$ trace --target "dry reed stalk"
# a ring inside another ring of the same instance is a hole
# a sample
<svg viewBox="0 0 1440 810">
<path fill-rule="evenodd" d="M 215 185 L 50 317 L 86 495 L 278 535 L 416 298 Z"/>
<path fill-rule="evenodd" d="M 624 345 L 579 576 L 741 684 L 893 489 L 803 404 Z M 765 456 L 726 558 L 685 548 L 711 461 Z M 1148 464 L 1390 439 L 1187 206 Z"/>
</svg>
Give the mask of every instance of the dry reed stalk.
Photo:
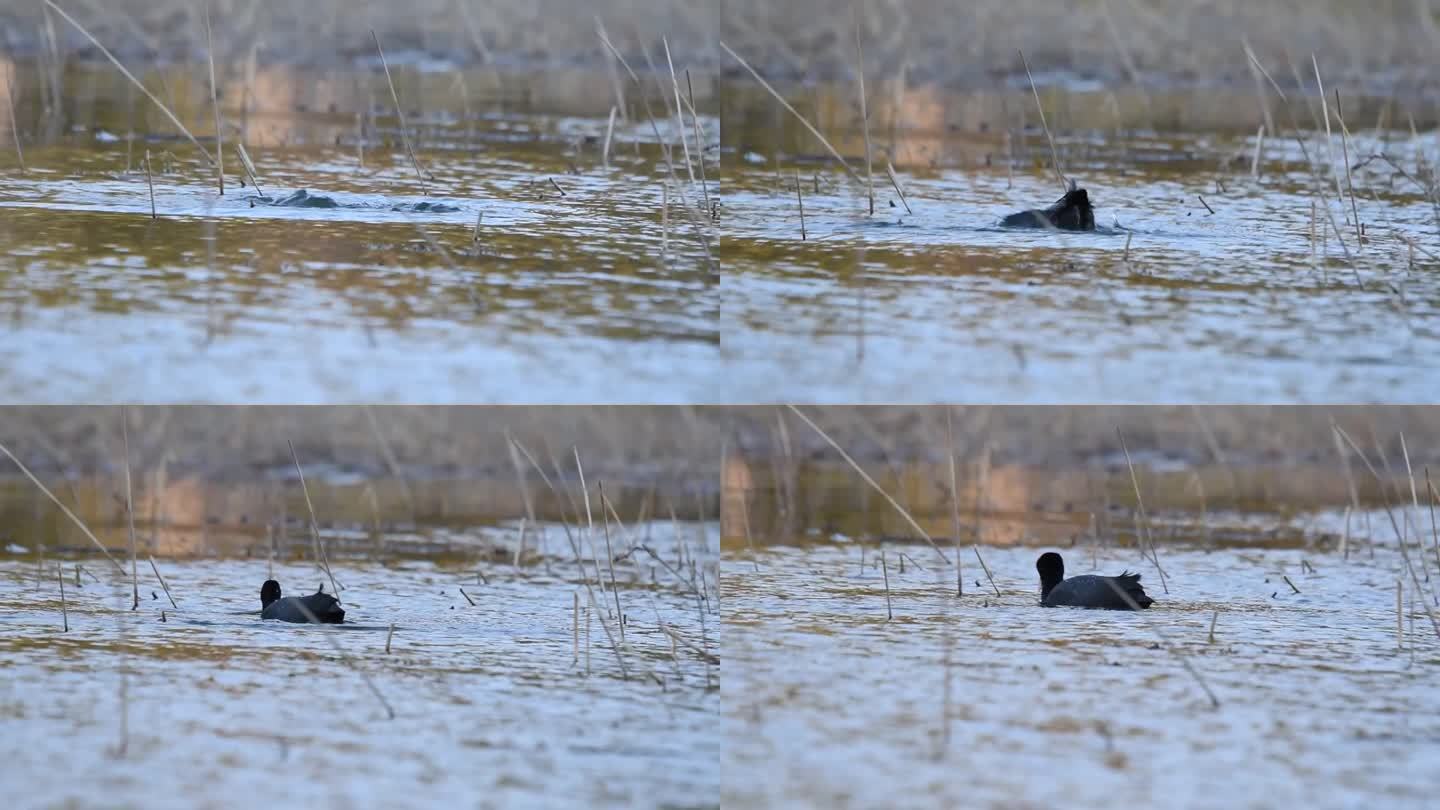
<svg viewBox="0 0 1440 810">
<path fill-rule="evenodd" d="M 1318 93 L 1322 104 L 1326 137 L 1326 158 L 1330 165 L 1330 170 L 1335 182 L 1337 198 L 1343 201 L 1344 194 L 1339 175 L 1335 170 L 1335 162 L 1333 158 L 1332 132 L 1330 118 L 1328 111 L 1328 103 L 1318 67 L 1318 61 L 1312 52 L 1312 64 L 1317 82 Z"/>
<path fill-rule="evenodd" d="M 823 144 L 830 153 L 856 182 L 863 182 L 856 172 L 825 137 L 787 101 L 752 67 L 722 40 L 720 46 L 755 78 L 767 92 L 788 111 L 797 118 L 802 125 Z"/>
<path fill-rule="evenodd" d="M 984 495 L 988 487 L 988 479 L 991 463 L 992 447 L 987 443 L 984 448 L 981 458 L 977 485 L 975 515 L 975 541 L 972 545 L 972 549 L 996 596 L 1000 597 L 1001 593 L 988 566 L 984 561 L 979 548 L 982 525 L 982 512 Z"/>
<path fill-rule="evenodd" d="M 617 109 L 614 105 L 611 106 L 602 151 L 602 166 L 605 170 L 609 171 L 609 155 Z"/>
<path fill-rule="evenodd" d="M 1396 633 L 1397 649 L 1404 649 L 1403 641 L 1402 602 L 1403 580 L 1397 578 L 1395 585 L 1396 627 Z"/>
<path fill-rule="evenodd" d="M 579 545 L 570 529 L 562 508 L 562 525 L 569 541 L 591 606 L 599 608 L 585 568 Z M 530 452 L 517 440 L 510 436 L 510 445 L 521 453 L 540 474 L 544 482 L 557 497 L 562 495 L 561 491 L 557 488 Z M 621 670 L 622 678 L 628 680 L 628 668 L 618 646 L 602 614 L 600 622 Z M 577 468 L 579 464 L 578 448 L 576 448 Z M 596 566 L 597 581 L 599 581 L 598 562 Z M 583 487 L 583 468 L 582 470 L 582 489 Z M 590 525 L 593 530 L 593 519 Z M 589 507 L 587 498 L 587 512 Z"/>
<path fill-rule="evenodd" d="M 1203 195 L 1197 195 L 1198 200 L 1199 200 L 1209 213 L 1209 214 L 1214 215 L 1215 213 L 1214 209 L 1204 200 Z"/>
<path fill-rule="evenodd" d="M 152 570 L 161 584 L 163 589 L 172 605 L 172 607 L 178 609 L 178 605 L 175 601 L 166 581 L 158 570 L 158 568 L 152 556 L 148 555 L 146 556 L 152 567 Z"/>
<path fill-rule="evenodd" d="M 406 149 L 421 185 L 422 195 L 428 195 L 424 174 L 412 147 L 408 135 L 408 129 L 403 108 L 398 98 L 398 94 L 380 41 L 374 29 L 371 29 L 371 34 L 378 51 L 396 109 L 401 131 L 402 141 Z"/>
<path fill-rule="evenodd" d="M 386 638 L 385 649 L 386 654 L 390 654 L 391 650 L 391 641 L 393 637 L 396 625 L 392 623 L 390 623 Z"/>
<path fill-rule="evenodd" d="M 603 481 L 597 481 L 597 490 L 602 503 L 602 522 L 607 552 L 607 560 L 611 581 L 611 590 L 615 603 L 620 642 L 624 643 L 625 638 L 624 627 L 624 613 L 621 606 L 614 568 L 614 561 L 609 526 L 609 515 L 606 511 L 605 507 L 608 500 L 605 496 L 603 488 Z"/>
<path fill-rule="evenodd" d="M 132 564 L 131 570 L 132 586 L 132 611 L 137 610 L 139 602 L 138 593 L 138 578 L 136 560 L 136 539 L 134 523 L 132 482 L 128 436 L 128 415 L 125 407 L 121 406 L 120 412 L 122 427 L 122 437 L 124 452 L 125 483 L 126 499 L 127 532 Z"/>
<path fill-rule="evenodd" d="M 573 635 L 572 644 L 572 666 L 577 665 L 579 658 L 579 591 L 572 592 L 573 597 L 572 616 L 572 631 Z"/>
<path fill-rule="evenodd" d="M 27 171 L 23 156 L 23 152 L 14 105 L 14 89 L 12 79 L 13 68 L 6 72 L 7 91 L 6 95 L 13 140 L 15 145 L 19 167 L 22 174 Z"/>
<path fill-rule="evenodd" d="M 1436 558 L 1437 568 L 1440 568 L 1440 530 L 1437 530 L 1435 511 L 1435 503 L 1437 496 L 1436 489 L 1431 481 L 1428 464 L 1424 469 L 1429 500 L 1428 504 L 1432 527 L 1432 548 Z"/>
<path fill-rule="evenodd" d="M 1260 160 L 1262 152 L 1265 132 L 1265 125 L 1261 124 L 1257 131 L 1255 146 L 1252 156 L 1251 175 L 1252 179 L 1258 179 L 1259 175 Z"/>
<path fill-rule="evenodd" d="M 1283 575 L 1282 573 L 1282 578 L 1295 594 L 1299 594 L 1301 592 L 1288 577 L 1288 575 Z"/>
<path fill-rule="evenodd" d="M 68 609 L 65 596 L 63 569 L 57 569 L 57 578 L 59 583 L 62 605 L 62 616 L 63 628 L 62 632 L 68 632 Z"/>
<path fill-rule="evenodd" d="M 887 173 L 892 185 L 901 199 L 902 203 L 906 210 L 907 214 L 913 215 L 913 212 L 908 204 L 908 200 L 900 186 L 892 164 L 887 156 L 886 165 Z"/>
<path fill-rule="evenodd" d="M 807 237 L 805 225 L 805 220 L 802 194 L 798 169 L 795 169 L 795 184 L 797 200 L 800 216 L 800 225 L 802 241 L 806 241 Z"/>
<path fill-rule="evenodd" d="M 702 198 L 706 211 L 711 210 L 711 205 L 708 193 L 708 182 L 705 171 L 705 145 L 699 121 L 699 117 L 694 105 L 693 90 L 689 71 L 687 68 L 685 72 L 687 82 L 688 104 L 691 114 L 697 148 L 696 161 L 700 171 L 700 179 L 702 194 Z"/>
<path fill-rule="evenodd" d="M 147 183 L 152 212 L 152 221 L 158 218 L 157 216 L 152 174 L 150 158 L 150 153 L 147 147 L 145 155 L 145 162 Z"/>
<path fill-rule="evenodd" d="M 882 543 L 880 550 L 881 563 L 884 582 L 887 611 L 887 621 L 893 620 L 893 612 L 890 588 L 888 577 L 888 566 L 886 560 L 885 550 Z"/>
<path fill-rule="evenodd" d="M 662 180 L 662 264 L 668 264 L 669 217 L 669 183 Z"/>
<path fill-rule="evenodd" d="M 787 403 L 786 407 L 795 414 L 827 442 L 863 479 L 883 497 L 930 546 L 947 565 L 951 563 L 943 551 L 910 514 L 845 452 L 842 447 L 814 422 L 794 405 Z"/>
<path fill-rule="evenodd" d="M 864 81 L 864 68 L 859 7 L 859 1 L 853 8 L 854 14 L 855 36 L 857 59 L 857 74 L 865 149 L 866 167 L 866 184 L 869 209 L 869 215 L 873 216 L 875 212 L 872 160 L 872 149 L 869 128 L 868 109 Z"/>
<path fill-rule="evenodd" d="M 1335 87 L 1334 92 L 1336 99 L 1336 115 L 1342 131 L 1342 154 L 1344 161 L 1346 184 L 1349 192 L 1358 250 L 1364 250 L 1363 229 L 1358 214 L 1358 208 L 1356 202 L 1350 163 L 1348 155 L 1348 129 L 1344 121 L 1339 90 Z"/>
<path fill-rule="evenodd" d="M 365 169 L 364 152 L 364 138 L 363 113 L 357 113 L 355 117 L 356 145 L 357 160 L 358 168 L 363 171 Z"/>
<path fill-rule="evenodd" d="M 239 155 L 242 168 L 247 174 L 257 193 L 263 196 L 263 192 L 258 181 L 258 176 L 255 168 L 242 141 L 237 141 L 235 145 L 237 153 Z"/>
<path fill-rule="evenodd" d="M 215 162 L 195 137 L 165 105 L 138 80 L 122 63 L 76 20 L 51 0 L 44 0 L 46 8 L 52 9 L 78 30 L 83 35 L 133 84 L 151 101 L 152 101 L 204 156 L 208 165 L 214 166 Z"/>
<path fill-rule="evenodd" d="M 471 606 L 476 606 L 476 604 L 472 598 L 464 591 L 463 587 L 457 587 L 460 593 L 467 601 Z"/>
<path fill-rule="evenodd" d="M 957 476 L 953 427 L 953 409 L 946 405 L 947 450 L 951 495 L 952 529 L 954 536 L 956 579 L 956 598 L 963 597 L 963 576 L 960 545 L 961 527 L 959 505 L 958 480 Z M 948 699 L 948 678 L 947 680 L 947 701 Z M 947 722 L 947 738 L 948 736 L 948 720 Z"/>
<path fill-rule="evenodd" d="M 1062 193 L 1068 193 L 1070 187 L 1067 179 L 1061 170 L 1056 147 L 1046 119 L 1042 103 L 1038 94 L 1038 89 L 1034 82 L 1028 62 L 1022 49 L 1018 49 L 1036 102 L 1042 125 L 1051 151 L 1053 166 L 1055 172 L 1062 185 Z"/>
<path fill-rule="evenodd" d="M 1215 629 L 1218 618 L 1218 608 L 1212 615 L 1212 620 L 1209 631 L 1208 642 L 1213 644 L 1215 640 Z"/>
<path fill-rule="evenodd" d="M 675 102 L 675 114 L 684 156 L 686 169 L 691 184 L 694 185 L 696 181 L 688 143 L 688 137 L 685 125 L 683 107 L 678 80 L 668 44 L 668 38 L 662 36 L 662 42 L 671 79 Z M 697 150 L 701 149 L 698 142 Z"/>
<path fill-rule="evenodd" d="M 217 148 L 215 166 L 217 173 L 219 195 L 224 196 L 223 132 L 220 107 L 218 101 L 218 90 L 216 84 L 212 30 L 211 23 L 210 0 L 204 0 L 204 19 L 206 32 L 207 54 L 209 66 L 209 78 L 212 104 L 216 134 L 216 142 Z"/>
<path fill-rule="evenodd" d="M 327 575 L 331 582 L 333 594 L 338 602 L 340 598 L 340 592 L 329 566 L 320 535 L 318 523 L 300 462 L 291 440 L 287 439 L 287 443 L 297 470 L 310 519 L 310 525 L 316 564 Z"/>
<path fill-rule="evenodd" d="M 50 491 L 4 444 L 0 442 L 0 451 L 14 463 L 29 480 L 33 483 L 71 520 L 117 569 L 123 576 L 124 572 L 123 565 L 116 560 L 83 522 Z"/>
<path fill-rule="evenodd" d="M 1127 238 L 1122 258 L 1122 262 L 1128 264 L 1129 262 L 1130 247 L 1133 236 L 1133 231 L 1127 231 Z"/>
<path fill-rule="evenodd" d="M 1399 547 L 1407 570 L 1417 593 L 1424 594 L 1424 589 L 1409 557 L 1408 548 L 1404 540 L 1405 535 L 1396 519 L 1390 504 L 1388 490 L 1385 486 L 1385 482 L 1368 458 L 1343 428 L 1332 423 L 1332 429 L 1360 458 L 1376 481 L 1381 484 L 1385 510 L 1397 538 Z M 1431 609 L 1430 600 L 1421 598 L 1421 602 L 1436 634 L 1440 639 L 1440 621 Z"/>
<path fill-rule="evenodd" d="M 1405 462 L 1407 475 L 1412 495 L 1412 504 L 1414 512 L 1419 513 L 1420 507 L 1416 483 L 1408 452 L 1408 448 L 1402 433 L 1401 440 L 1402 454 Z M 1430 581 L 1430 573 L 1428 569 L 1428 562 L 1423 552 L 1423 539 L 1417 537 L 1416 543 L 1420 551 L 1419 557 L 1421 562 L 1421 568 L 1427 582 Z M 1407 515 L 1407 526 L 1411 525 Z M 1419 531 L 1418 525 L 1415 531 Z"/>
<path fill-rule="evenodd" d="M 1130 457 L 1122 430 L 1117 426 L 1116 431 L 1121 443 L 1127 461 L 1127 465 L 1137 499 L 1137 504 L 1143 535 L 1150 547 L 1151 558 L 1160 576 L 1164 593 L 1168 594 L 1167 577 L 1159 562 L 1147 514 L 1145 510 L 1137 475 Z"/>
</svg>

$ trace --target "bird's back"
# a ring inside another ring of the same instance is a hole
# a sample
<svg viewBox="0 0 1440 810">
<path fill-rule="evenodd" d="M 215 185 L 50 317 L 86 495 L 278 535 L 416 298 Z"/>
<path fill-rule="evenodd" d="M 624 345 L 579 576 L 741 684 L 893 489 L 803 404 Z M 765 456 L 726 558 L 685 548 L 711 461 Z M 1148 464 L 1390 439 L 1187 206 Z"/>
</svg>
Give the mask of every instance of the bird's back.
<svg viewBox="0 0 1440 810">
<path fill-rule="evenodd" d="M 1125 572 L 1118 576 L 1082 575 L 1064 580 L 1053 588 L 1043 601 L 1045 606 L 1068 606 L 1090 608 L 1124 610 L 1149 607 L 1153 602 L 1140 584 L 1140 575 Z"/>
<path fill-rule="evenodd" d="M 284 597 L 273 602 L 262 611 L 262 618 L 301 623 L 309 622 L 310 618 L 306 615 L 305 608 L 321 623 L 343 623 L 345 612 L 334 597 L 328 594 L 317 593 L 301 597 Z M 300 608 L 303 603 L 305 609 Z"/>
</svg>

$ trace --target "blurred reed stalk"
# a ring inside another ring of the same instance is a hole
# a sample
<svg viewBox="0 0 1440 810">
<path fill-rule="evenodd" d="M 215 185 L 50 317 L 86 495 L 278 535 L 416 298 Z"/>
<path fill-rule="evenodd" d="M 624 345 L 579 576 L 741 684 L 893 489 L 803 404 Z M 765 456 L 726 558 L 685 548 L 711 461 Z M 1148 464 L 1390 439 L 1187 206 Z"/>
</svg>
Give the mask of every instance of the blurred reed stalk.
<svg viewBox="0 0 1440 810">
<path fill-rule="evenodd" d="M 381 60 L 395 106 L 400 126 L 402 141 L 406 149 L 421 185 L 422 195 L 428 195 L 424 174 L 410 142 L 404 111 L 398 98 L 398 94 L 384 52 L 377 34 L 374 29 L 370 30 Z"/>
</svg>

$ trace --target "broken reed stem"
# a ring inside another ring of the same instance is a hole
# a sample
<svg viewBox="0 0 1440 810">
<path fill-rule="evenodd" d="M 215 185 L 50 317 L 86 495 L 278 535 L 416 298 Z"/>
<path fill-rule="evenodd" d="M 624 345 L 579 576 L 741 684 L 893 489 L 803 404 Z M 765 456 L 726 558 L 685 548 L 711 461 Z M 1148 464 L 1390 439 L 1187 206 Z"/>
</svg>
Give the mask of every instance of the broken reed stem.
<svg viewBox="0 0 1440 810">
<path fill-rule="evenodd" d="M 982 569 L 986 575 L 988 581 L 997 597 L 1001 596 L 1001 593 L 993 578 L 993 576 L 988 566 L 984 561 L 981 555 L 978 544 L 973 544 L 972 548 Z"/>
<path fill-rule="evenodd" d="M 147 555 L 147 558 L 152 567 L 152 570 L 161 584 L 164 591 L 173 608 L 178 609 L 178 605 L 175 601 L 166 581 L 158 570 L 158 566 L 151 555 Z"/>
<path fill-rule="evenodd" d="M 123 576 L 124 572 L 123 565 L 116 560 L 83 522 L 50 491 L 4 444 L 0 442 L 0 451 L 14 463 L 29 480 L 33 483 L 71 520 L 117 569 Z"/>
<path fill-rule="evenodd" d="M 409 140 L 406 120 L 390 70 L 379 39 L 374 29 L 370 30 L 379 54 L 395 106 L 400 126 L 402 141 L 406 149 L 421 185 L 422 194 L 428 195 L 423 172 Z"/>
<path fill-rule="evenodd" d="M 952 508 L 952 528 L 954 536 L 956 576 L 956 598 L 963 597 L 963 578 L 960 546 L 961 524 L 960 520 L 958 488 L 953 429 L 953 409 L 946 405 L 947 445 Z"/>
<path fill-rule="evenodd" d="M 161 111 L 200 152 L 209 166 L 215 166 L 215 161 L 195 137 L 172 112 L 131 73 L 122 63 L 76 20 L 51 0 L 44 0 L 46 6 L 55 11 L 82 34 L 133 84 L 153 103 L 158 107 Z"/>
<path fill-rule="evenodd" d="M 1288 577 L 1287 575 L 1282 574 L 1282 578 L 1295 594 L 1299 594 L 1301 592 Z"/>
<path fill-rule="evenodd" d="M 138 580 L 136 560 L 136 541 L 133 508 L 133 495 L 129 447 L 128 440 L 128 415 L 125 407 L 121 406 L 120 412 L 122 425 L 122 438 L 124 453 L 127 526 L 132 566 L 131 570 L 132 580 L 132 611 L 137 610 L 139 602 L 138 593 Z"/>
<path fill-rule="evenodd" d="M 1046 120 L 1044 110 L 1027 60 L 1022 49 L 1018 49 L 1034 96 L 1041 121 L 1051 151 L 1053 168 L 1062 185 L 1062 193 L 1069 193 L 1069 183 L 1060 168 L 1057 150 Z"/>
<path fill-rule="evenodd" d="M 147 147 L 145 154 L 145 162 L 147 183 L 152 212 L 152 221 L 158 218 L 157 216 L 150 157 L 150 153 Z"/>
<path fill-rule="evenodd" d="M 391 641 L 393 637 L 396 625 L 393 623 L 390 623 L 386 638 L 385 649 L 386 654 L 391 653 Z"/>
<path fill-rule="evenodd" d="M 882 569 L 884 580 L 885 593 L 887 610 L 887 621 L 893 620 L 893 612 L 889 582 L 888 577 L 888 568 L 884 546 L 882 544 L 880 550 Z"/>
<path fill-rule="evenodd" d="M 624 614 L 621 606 L 615 574 L 613 555 L 609 526 L 609 515 L 605 508 L 607 501 L 603 488 L 603 481 L 597 481 L 597 489 L 602 502 L 602 521 L 607 553 L 607 560 L 611 582 L 611 591 L 615 602 L 620 642 L 624 643 L 625 638 L 624 623 Z"/>
<path fill-rule="evenodd" d="M 577 665 L 579 658 L 579 603 L 580 605 L 579 591 L 572 592 L 573 597 L 572 616 L 572 631 L 573 635 L 572 646 L 572 666 Z"/>
<path fill-rule="evenodd" d="M 340 598 L 339 589 L 330 570 L 320 537 L 318 523 L 300 462 L 291 440 L 287 439 L 287 444 L 292 454 L 292 458 L 295 464 L 308 510 L 316 563 L 331 581 L 333 594 L 338 602 Z"/>
<path fill-rule="evenodd" d="M 68 610 L 65 595 L 63 568 L 57 570 L 57 578 L 59 583 L 62 605 L 62 612 L 63 632 L 68 632 Z"/>
<path fill-rule="evenodd" d="M 886 165 L 887 173 L 892 185 L 901 199 L 902 203 L 906 210 L 907 214 L 913 215 L 913 212 L 908 204 L 907 198 L 900 186 L 892 164 L 887 156 Z"/>
<path fill-rule="evenodd" d="M 1164 592 L 1168 595 L 1168 587 L 1166 575 L 1158 560 L 1158 556 L 1149 524 L 1148 516 L 1145 510 L 1137 475 L 1128 452 L 1128 446 L 1124 438 L 1123 433 L 1117 424 L 1116 431 L 1121 442 L 1136 495 L 1142 533 L 1150 548 L 1152 561 L 1155 565 L 1160 576 Z"/>
<path fill-rule="evenodd" d="M 224 196 L 223 133 L 220 107 L 218 103 L 218 90 L 216 84 L 213 43 L 210 8 L 211 0 L 205 0 L 204 8 L 210 87 L 216 134 L 216 157 L 215 166 L 217 173 L 219 195 Z"/>
<path fill-rule="evenodd" d="M 752 67 L 723 41 L 719 41 L 720 47 L 724 50 L 752 75 L 762 87 L 788 111 L 813 135 L 820 141 L 845 170 L 849 176 L 857 182 L 863 182 L 856 172 L 825 137 L 787 101 Z"/>
<path fill-rule="evenodd" d="M 869 215 L 873 216 L 875 212 L 872 161 L 872 151 L 868 120 L 868 111 L 864 80 L 864 67 L 860 25 L 859 2 L 854 7 L 855 38 L 857 53 L 857 73 L 865 150 L 866 168 L 866 183 L 869 211 Z"/>
<path fill-rule="evenodd" d="M 476 604 L 472 598 L 464 591 L 463 587 L 459 587 L 458 589 L 460 593 L 467 601 L 471 606 L 476 606 Z"/>
<path fill-rule="evenodd" d="M 1203 195 L 1198 195 L 1197 193 L 1197 198 L 1206 209 L 1209 214 L 1214 215 L 1215 213 L 1214 209 L 1204 200 Z"/>
<path fill-rule="evenodd" d="M 811 428 L 846 460 L 848 464 L 898 512 L 906 521 L 930 546 L 947 565 L 951 563 L 944 552 L 906 510 L 867 473 L 826 433 L 814 422 L 794 405 L 787 403 L 786 407 L 795 414 Z"/>
<path fill-rule="evenodd" d="M 1218 608 L 1212 615 L 1212 620 L 1209 631 L 1208 642 L 1213 644 L 1215 640 L 1215 629 L 1218 618 Z"/>
<path fill-rule="evenodd" d="M 802 241 L 806 241 L 807 237 L 805 225 L 805 220 L 803 202 L 800 180 L 797 167 L 795 171 L 795 183 L 797 202 L 799 207 Z"/>
</svg>

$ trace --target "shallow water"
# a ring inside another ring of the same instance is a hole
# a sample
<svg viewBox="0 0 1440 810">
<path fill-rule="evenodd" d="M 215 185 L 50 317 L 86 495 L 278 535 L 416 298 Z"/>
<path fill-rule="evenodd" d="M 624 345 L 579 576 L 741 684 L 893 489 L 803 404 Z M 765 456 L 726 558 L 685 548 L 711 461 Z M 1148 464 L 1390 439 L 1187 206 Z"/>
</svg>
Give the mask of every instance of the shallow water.
<svg viewBox="0 0 1440 810">
<path fill-rule="evenodd" d="M 1153 566 L 1136 549 L 1065 549 L 1068 575 L 1139 570 L 1156 606 L 1142 613 L 1039 608 L 1034 561 L 1040 549 L 985 547 L 981 552 L 1002 595 L 996 596 L 970 548 L 964 549 L 965 597 L 956 601 L 953 569 L 943 570 L 927 546 L 888 546 L 884 570 L 873 547 L 864 560 L 855 545 L 765 548 L 752 563 L 745 553 L 726 554 L 721 563 L 725 601 L 725 806 L 743 807 L 967 806 L 1002 807 L 1106 806 L 1122 794 L 1126 805 L 1209 807 L 1354 806 L 1381 801 L 1389 806 L 1422 807 L 1434 802 L 1433 760 L 1440 749 L 1440 699 L 1433 688 L 1440 643 L 1406 582 L 1402 649 L 1397 649 L 1395 587 L 1400 561 L 1393 542 L 1371 556 L 1302 549 L 1160 549 L 1170 593 L 1164 593 Z M 1215 709 L 1185 664 L 1196 670 L 1221 704 Z M 888 622 L 884 577 L 888 576 L 894 619 Z M 949 678 L 948 737 L 944 720 Z"/>
<path fill-rule="evenodd" d="M 543 97 L 544 77 L 511 77 L 507 97 L 463 98 L 438 78 L 402 72 L 410 135 L 426 175 L 421 181 L 409 159 L 392 105 L 377 103 L 374 72 L 322 76 L 280 73 L 228 88 L 234 98 L 258 96 L 259 111 L 227 110 L 227 125 L 243 127 L 262 194 L 277 201 L 303 190 L 325 205 L 269 205 L 243 175 L 232 132 L 226 139 L 227 186 L 222 198 L 195 148 L 107 68 L 71 69 L 61 114 L 41 113 L 37 73 L 0 66 L 16 80 L 27 171 L 20 171 L 10 141 L 0 181 L 0 249 L 11 257 L 0 265 L 0 389 L 9 401 L 421 402 L 694 402 L 705 389 L 718 353 L 718 294 L 704 248 L 672 187 L 668 226 L 664 222 L 666 168 L 657 137 L 646 118 L 616 121 L 607 168 L 603 153 L 609 106 Z M 714 182 L 718 120 L 702 113 L 699 121 Z M 179 114 L 204 136 L 209 107 L 190 97 Z M 148 83 L 196 90 L 177 69 L 143 74 Z M 658 138 L 678 141 L 673 121 L 664 121 Z"/>
<path fill-rule="evenodd" d="M 65 562 L 69 632 L 61 632 L 61 603 L 51 557 L 41 586 L 34 559 L 0 561 L 0 712 L 6 729 L 0 785 L 21 806 L 231 806 L 239 794 L 255 805 L 514 806 L 714 806 L 719 787 L 719 678 L 714 587 L 718 535 L 714 524 L 680 524 L 678 540 L 669 522 L 649 527 L 649 547 L 687 577 L 691 558 L 710 585 L 704 600 L 662 566 L 623 555 L 631 541 L 617 537 L 615 576 L 625 616 L 624 675 L 598 620 L 587 630 L 583 611 L 576 643 L 573 600 L 589 601 L 571 558 L 538 559 L 517 570 L 508 564 L 440 565 L 425 560 L 385 564 L 331 560 L 347 613 L 345 625 L 318 627 L 259 621 L 258 586 L 269 574 L 265 560 L 158 560 L 178 610 L 141 560 L 141 605 L 131 612 L 129 582 L 100 559 L 84 559 L 83 587 L 74 587 L 74 559 Z M 329 580 L 308 563 L 276 564 L 274 575 L 295 596 Z M 614 593 L 595 588 L 612 631 Z M 674 646 L 661 623 L 706 653 Z M 392 720 L 360 673 L 395 711 Z"/>
<path fill-rule="evenodd" d="M 1428 166 L 1438 147 L 1434 133 L 1353 132 L 1349 139 L 1308 136 L 1309 157 L 1353 163 L 1354 200 L 1337 198 L 1334 176 L 1323 170 L 1328 209 L 1317 201 L 1312 172 L 1294 139 L 1265 138 L 1254 178 L 1255 133 L 1195 120 L 1180 129 L 1110 128 L 1088 120 L 1056 137 L 1062 164 L 1097 205 L 1095 234 L 1002 229 L 998 221 L 1009 212 L 1048 206 L 1062 193 L 1041 133 L 1008 142 L 1004 133 L 942 128 L 895 134 L 876 124 L 875 215 L 869 217 L 865 186 L 846 177 L 822 146 L 787 117 L 726 125 L 726 266 L 721 348 L 737 379 L 733 401 L 803 396 L 812 401 L 1118 402 L 1332 401 L 1432 401 L 1440 291 L 1434 272 L 1440 211 L 1413 185 L 1371 154 L 1386 153 L 1414 173 L 1418 157 Z M 816 90 L 823 128 L 862 178 L 865 172 L 861 135 L 843 109 L 832 111 L 826 87 Z M 1069 105 L 1104 107 L 1106 96 L 1076 93 Z M 893 157 L 903 200 L 886 177 L 886 156 Z M 1364 245 L 1357 244 L 1352 211 L 1366 227 Z M 805 212 L 802 240 L 797 179 Z"/>
</svg>

